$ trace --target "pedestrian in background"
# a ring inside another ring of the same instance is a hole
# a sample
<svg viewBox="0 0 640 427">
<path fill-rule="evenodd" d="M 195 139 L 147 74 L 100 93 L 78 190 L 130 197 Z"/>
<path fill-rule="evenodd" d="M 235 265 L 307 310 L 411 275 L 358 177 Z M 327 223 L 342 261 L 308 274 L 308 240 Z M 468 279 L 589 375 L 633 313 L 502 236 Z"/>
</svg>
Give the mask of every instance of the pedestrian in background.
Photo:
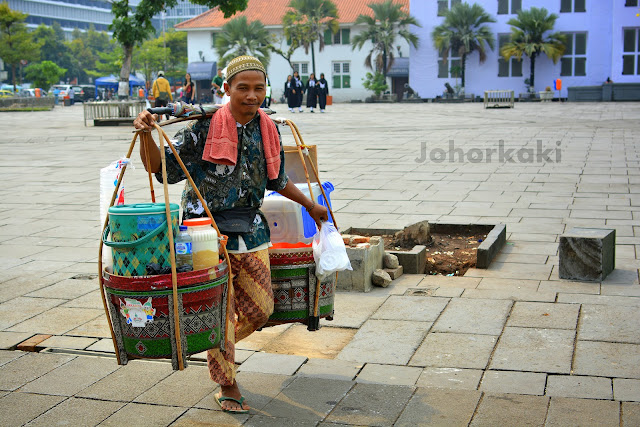
<svg viewBox="0 0 640 427">
<path fill-rule="evenodd" d="M 287 100 L 288 108 L 289 106 L 289 111 L 293 113 L 297 102 L 297 95 L 295 87 L 295 83 L 293 80 L 292 75 L 288 75 L 285 83 L 284 90 L 284 95 Z"/>
<path fill-rule="evenodd" d="M 315 73 L 311 73 L 307 82 L 306 87 L 307 97 L 306 104 L 307 108 L 310 108 L 310 112 L 314 114 L 314 110 L 317 106 L 317 87 L 318 82 L 315 77 Z"/>
<path fill-rule="evenodd" d="M 321 114 L 325 112 L 325 110 L 327 101 L 327 97 L 329 93 L 328 84 L 327 80 L 325 78 L 324 73 L 321 73 L 318 81 L 317 88 L 317 94 L 319 102 Z"/>
<path fill-rule="evenodd" d="M 222 68 L 217 68 L 217 75 L 213 78 L 212 83 L 212 90 L 214 97 L 214 104 L 222 104 L 222 99 L 224 95 L 223 86 L 224 79 L 222 73 Z"/>
<path fill-rule="evenodd" d="M 293 78 L 293 83 L 295 87 L 295 102 L 294 109 L 296 106 L 301 114 L 303 112 L 302 107 L 301 108 L 304 92 L 304 84 L 301 79 L 299 75 L 298 71 L 294 71 Z"/>
<path fill-rule="evenodd" d="M 154 106 L 157 107 L 166 107 L 169 101 L 173 101 L 170 84 L 166 78 L 164 78 L 164 71 L 158 71 L 157 75 L 158 75 L 157 79 L 153 82 L 153 95 L 155 99 Z M 167 120 L 170 118 L 170 114 L 166 114 Z"/>
<path fill-rule="evenodd" d="M 185 78 L 185 83 L 183 86 L 183 94 L 184 102 L 189 103 L 187 104 L 192 104 L 194 103 L 195 95 L 195 85 L 192 81 L 191 78 L 190 73 L 186 73 Z"/>
<path fill-rule="evenodd" d="M 75 95 L 73 87 L 70 87 L 68 94 L 70 101 L 70 105 L 74 105 L 74 101 Z"/>
</svg>

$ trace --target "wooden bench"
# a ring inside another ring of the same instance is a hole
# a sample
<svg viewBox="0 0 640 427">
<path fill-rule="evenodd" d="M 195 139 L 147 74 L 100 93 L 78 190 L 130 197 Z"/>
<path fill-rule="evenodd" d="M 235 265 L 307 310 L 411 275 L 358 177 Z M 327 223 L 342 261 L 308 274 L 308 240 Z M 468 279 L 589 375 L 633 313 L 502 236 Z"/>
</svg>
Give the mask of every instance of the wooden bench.
<svg viewBox="0 0 640 427">
<path fill-rule="evenodd" d="M 93 120 L 95 126 L 107 126 L 114 125 L 116 126 L 121 124 L 130 125 L 140 112 L 146 108 L 146 102 L 138 100 L 125 100 L 123 101 L 112 101 L 86 102 L 83 104 L 84 112 L 84 125 L 86 126 L 87 120 Z"/>
<path fill-rule="evenodd" d="M 484 92 L 484 108 L 514 108 L 514 90 L 490 90 Z"/>
</svg>

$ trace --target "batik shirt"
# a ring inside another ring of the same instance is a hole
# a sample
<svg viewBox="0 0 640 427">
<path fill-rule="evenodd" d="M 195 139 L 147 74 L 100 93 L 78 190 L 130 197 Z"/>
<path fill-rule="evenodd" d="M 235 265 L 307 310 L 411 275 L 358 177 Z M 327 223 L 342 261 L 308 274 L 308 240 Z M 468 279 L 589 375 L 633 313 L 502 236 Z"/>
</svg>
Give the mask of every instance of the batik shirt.
<svg viewBox="0 0 640 427">
<path fill-rule="evenodd" d="M 288 178 L 284 170 L 284 153 L 280 136 L 280 170 L 277 178 L 272 180 L 268 179 L 258 114 L 254 119 L 244 126 L 238 125 L 238 153 L 236 166 L 221 165 L 202 160 L 203 152 L 210 124 L 210 119 L 194 121 L 178 132 L 171 141 L 212 213 L 239 207 L 261 208 L 265 190 L 281 191 L 287 185 Z M 248 250 L 270 242 L 270 231 L 264 214 L 258 210 L 250 233 L 241 234 Z M 206 217 L 206 212 L 187 180 L 182 196 L 183 219 Z M 165 147 L 168 183 L 172 184 L 186 179 L 185 175 L 169 147 Z M 239 244 L 237 236 L 229 236 L 227 250 L 238 250 Z M 159 171 L 155 177 L 162 183 L 162 175 Z"/>
</svg>

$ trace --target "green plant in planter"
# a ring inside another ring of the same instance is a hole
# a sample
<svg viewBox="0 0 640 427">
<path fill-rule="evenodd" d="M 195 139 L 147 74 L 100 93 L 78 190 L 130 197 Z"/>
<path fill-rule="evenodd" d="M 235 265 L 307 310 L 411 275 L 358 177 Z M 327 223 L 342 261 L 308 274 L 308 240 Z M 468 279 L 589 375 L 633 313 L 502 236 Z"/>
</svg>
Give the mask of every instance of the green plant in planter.
<svg viewBox="0 0 640 427">
<path fill-rule="evenodd" d="M 388 89 L 388 84 L 387 86 L 386 80 L 383 74 L 379 72 L 377 72 L 374 74 L 367 72 L 366 77 L 362 79 L 364 88 L 373 92 L 376 98 L 379 98 L 381 93 L 382 93 Z"/>
</svg>

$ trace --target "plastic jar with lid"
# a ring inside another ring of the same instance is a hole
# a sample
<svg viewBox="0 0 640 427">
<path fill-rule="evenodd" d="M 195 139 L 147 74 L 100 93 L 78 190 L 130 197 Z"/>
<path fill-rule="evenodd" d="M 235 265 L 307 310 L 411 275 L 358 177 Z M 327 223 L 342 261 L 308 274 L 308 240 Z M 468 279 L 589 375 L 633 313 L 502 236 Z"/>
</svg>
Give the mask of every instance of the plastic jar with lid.
<svg viewBox="0 0 640 427">
<path fill-rule="evenodd" d="M 212 224 L 211 219 L 207 217 L 197 218 L 187 219 L 183 221 L 183 225 L 187 226 L 192 240 L 192 247 L 193 269 L 198 270 L 210 268 L 219 264 L 219 256 L 218 235 Z"/>
</svg>

